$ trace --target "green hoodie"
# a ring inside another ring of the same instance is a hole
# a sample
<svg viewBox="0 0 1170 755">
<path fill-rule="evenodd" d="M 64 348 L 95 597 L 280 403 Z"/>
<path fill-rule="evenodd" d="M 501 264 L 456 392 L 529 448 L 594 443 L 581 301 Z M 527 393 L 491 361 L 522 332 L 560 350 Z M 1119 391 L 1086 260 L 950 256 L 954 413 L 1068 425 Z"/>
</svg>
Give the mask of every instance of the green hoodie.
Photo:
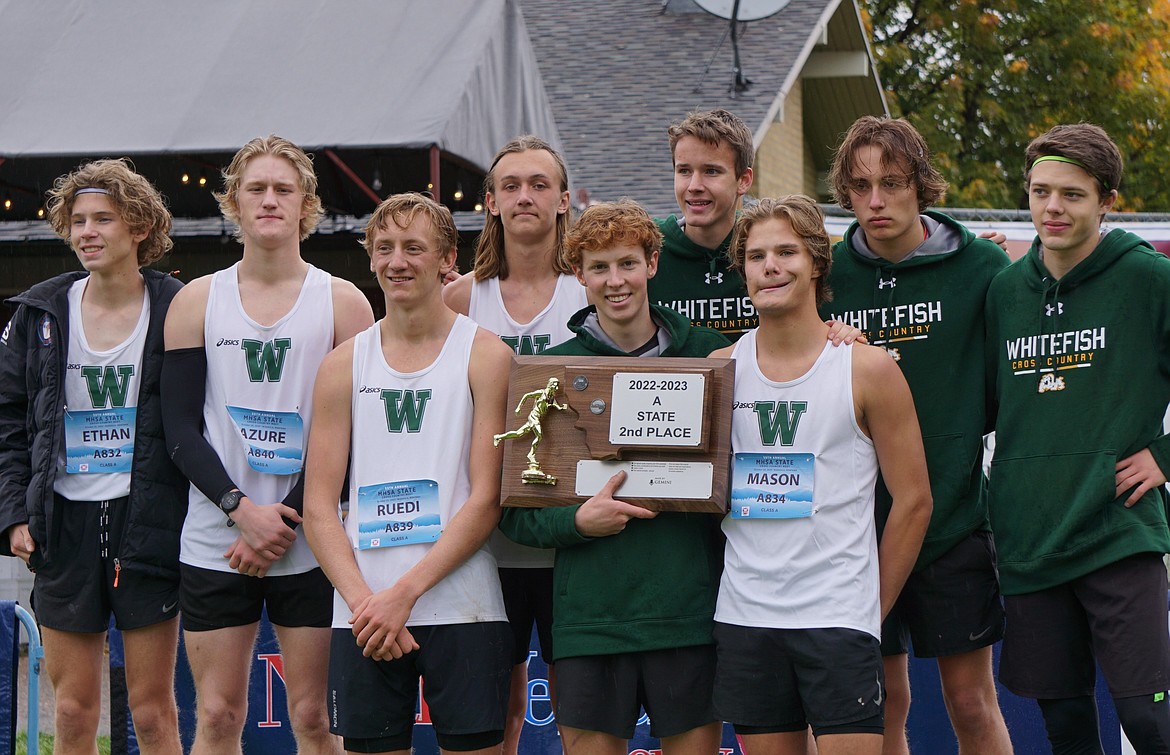
<svg viewBox="0 0 1170 755">
<path fill-rule="evenodd" d="M 731 234 L 715 249 L 704 248 L 687 238 L 677 216 L 656 221 L 664 237 L 657 274 L 648 283 L 649 298 L 652 303 L 674 309 L 690 319 L 693 324 L 714 329 L 734 339 L 758 325 L 758 317 L 748 295 L 741 275 L 729 268 L 728 250 Z"/>
<path fill-rule="evenodd" d="M 1170 437 L 1162 434 L 1162 419 L 1170 398 L 1170 261 L 1137 236 L 1113 229 L 1087 258 L 1057 281 L 1042 264 L 1038 238 L 1026 255 L 994 279 L 987 298 L 988 348 L 999 411 L 996 425 L 997 446 L 989 483 L 989 507 L 997 545 L 1004 594 L 1028 593 L 1062 584 L 1136 553 L 1170 551 L 1165 486 L 1157 486 L 1128 510 L 1115 494 L 1115 463 L 1147 447 L 1162 471 L 1170 471 Z"/>
<path fill-rule="evenodd" d="M 524 545 L 557 548 L 554 570 L 553 635 L 554 660 L 568 657 L 612 654 L 712 644 L 713 618 L 723 559 L 718 518 L 710 514 L 663 512 L 651 520 L 632 519 L 620 534 L 599 538 L 587 538 L 577 531 L 573 520 L 579 505 L 543 508 L 505 508 L 500 527 L 507 536 Z M 704 357 L 730 342 L 712 329 L 691 327 L 686 318 L 667 308 L 651 306 L 653 317 L 669 333 L 671 342 L 663 357 Z M 597 340 L 583 325 L 593 306 L 576 313 L 568 324 L 576 338 L 546 351 L 546 355 L 629 356 Z"/>
<path fill-rule="evenodd" d="M 945 214 L 927 211 L 924 220 L 931 232 L 922 245 L 896 264 L 865 253 L 864 236 L 855 222 L 833 250 L 833 265 L 829 281 L 834 298 L 820 307 L 821 317 L 841 320 L 862 330 L 871 344 L 882 346 L 895 357 L 911 389 L 923 437 L 934 505 L 930 523 L 915 569 L 924 568 L 975 531 L 986 526 L 986 507 L 982 495 L 982 437 L 988 430 L 984 313 L 986 292 L 993 277 L 1011 261 L 995 243 L 979 238 Z M 892 506 L 891 495 L 879 478 L 875 507 L 880 535 Z"/>
</svg>

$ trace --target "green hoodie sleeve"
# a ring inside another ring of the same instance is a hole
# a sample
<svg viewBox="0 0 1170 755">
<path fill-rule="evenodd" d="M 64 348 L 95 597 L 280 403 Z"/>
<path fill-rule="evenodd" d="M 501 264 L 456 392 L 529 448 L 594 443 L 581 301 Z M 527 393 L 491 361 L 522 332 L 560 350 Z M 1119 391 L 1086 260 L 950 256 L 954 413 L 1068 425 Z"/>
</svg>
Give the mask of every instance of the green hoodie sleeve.
<svg viewBox="0 0 1170 755">
<path fill-rule="evenodd" d="M 566 548 L 592 540 L 577 531 L 574 521 L 576 512 L 579 505 L 539 508 L 504 507 L 499 528 L 510 539 L 520 544 L 532 547 L 547 548 Z"/>
</svg>

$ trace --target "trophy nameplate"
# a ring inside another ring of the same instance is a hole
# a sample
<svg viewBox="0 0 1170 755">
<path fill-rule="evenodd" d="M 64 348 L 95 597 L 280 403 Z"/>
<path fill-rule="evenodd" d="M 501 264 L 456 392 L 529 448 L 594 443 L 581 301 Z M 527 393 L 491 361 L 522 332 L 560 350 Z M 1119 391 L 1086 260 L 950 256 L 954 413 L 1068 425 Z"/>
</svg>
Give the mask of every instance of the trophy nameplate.
<svg viewBox="0 0 1170 755">
<path fill-rule="evenodd" d="M 515 356 L 511 367 L 507 431 L 495 437 L 505 444 L 501 504 L 518 507 L 557 506 L 583 502 L 598 491 L 621 468 L 628 477 L 614 497 L 655 511 L 725 512 L 729 485 L 731 411 L 734 383 L 733 359 L 672 358 Z"/>
</svg>

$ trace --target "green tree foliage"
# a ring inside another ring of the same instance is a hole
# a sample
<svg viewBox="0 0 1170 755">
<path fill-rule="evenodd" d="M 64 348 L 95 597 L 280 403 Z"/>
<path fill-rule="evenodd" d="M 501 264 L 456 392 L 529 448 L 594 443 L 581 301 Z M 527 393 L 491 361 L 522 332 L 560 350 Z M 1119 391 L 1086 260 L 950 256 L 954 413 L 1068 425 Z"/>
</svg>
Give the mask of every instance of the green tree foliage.
<svg viewBox="0 0 1170 755">
<path fill-rule="evenodd" d="M 1088 121 L 1103 126 L 1119 145 L 1126 163 L 1119 210 L 1170 211 L 1170 5 L 1170 0 L 998 0 L 861 0 L 872 29 L 879 72 L 894 114 L 907 118 L 924 134 L 951 185 L 946 203 L 953 206 L 1026 207 L 1022 185 L 1024 149 L 1030 140 L 1057 123 Z"/>
</svg>

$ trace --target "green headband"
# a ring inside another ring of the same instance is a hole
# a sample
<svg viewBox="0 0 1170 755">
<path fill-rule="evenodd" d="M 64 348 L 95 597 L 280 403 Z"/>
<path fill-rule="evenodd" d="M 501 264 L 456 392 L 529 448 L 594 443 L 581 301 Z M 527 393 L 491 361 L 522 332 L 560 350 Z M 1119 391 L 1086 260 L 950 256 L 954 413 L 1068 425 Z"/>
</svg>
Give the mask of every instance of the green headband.
<svg viewBox="0 0 1170 755">
<path fill-rule="evenodd" d="M 1112 188 L 1109 183 L 1093 173 L 1083 162 L 1072 158 L 1058 155 L 1045 155 L 1036 159 L 1031 166 L 1034 169 L 1037 164 L 1046 161 L 1055 161 L 1073 165 L 1081 168 L 1101 184 L 1107 191 L 1111 191 Z"/>
</svg>

